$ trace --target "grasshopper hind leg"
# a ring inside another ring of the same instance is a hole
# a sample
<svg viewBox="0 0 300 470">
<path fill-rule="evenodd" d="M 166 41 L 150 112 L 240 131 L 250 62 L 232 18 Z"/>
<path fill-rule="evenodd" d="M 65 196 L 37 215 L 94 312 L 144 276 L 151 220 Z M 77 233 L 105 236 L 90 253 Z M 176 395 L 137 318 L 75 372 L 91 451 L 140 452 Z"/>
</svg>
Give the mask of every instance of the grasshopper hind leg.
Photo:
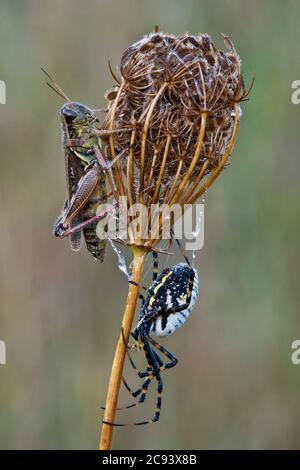
<svg viewBox="0 0 300 470">
<path fill-rule="evenodd" d="M 71 234 L 70 239 L 71 249 L 74 251 L 79 251 L 81 247 L 82 243 L 82 233 L 83 232 L 79 231 Z M 81 217 L 75 217 L 71 224 L 71 228 L 72 228 L 78 225 L 81 221 Z"/>
<path fill-rule="evenodd" d="M 66 230 L 64 225 L 66 220 L 65 214 L 69 206 L 69 202 L 67 198 L 61 212 L 61 213 L 54 223 L 53 232 L 54 236 L 62 238 Z M 81 231 L 71 233 L 70 241 L 72 251 L 79 251 L 81 247 L 82 240 Z M 80 216 L 75 216 L 70 225 L 70 229 L 74 227 L 81 223 L 82 219 Z"/>
</svg>

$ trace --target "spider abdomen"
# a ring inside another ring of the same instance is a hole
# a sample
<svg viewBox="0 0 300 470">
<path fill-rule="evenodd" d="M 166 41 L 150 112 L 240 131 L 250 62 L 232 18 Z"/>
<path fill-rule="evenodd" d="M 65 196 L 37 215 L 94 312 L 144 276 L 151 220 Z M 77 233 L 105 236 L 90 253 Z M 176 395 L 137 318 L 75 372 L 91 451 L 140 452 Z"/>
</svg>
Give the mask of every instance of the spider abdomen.
<svg viewBox="0 0 300 470">
<path fill-rule="evenodd" d="M 191 299 L 189 305 L 185 309 L 164 315 L 160 316 L 152 323 L 150 332 L 159 337 L 168 336 L 172 334 L 185 323 L 187 319 L 192 311 L 196 301 L 198 290 L 198 280 L 197 271 L 195 271 L 195 275 L 194 279 L 192 292 Z"/>
<path fill-rule="evenodd" d="M 141 321 L 147 316 L 153 316 L 149 326 L 149 331 L 155 335 L 161 337 L 170 335 L 183 325 L 189 316 L 195 304 L 198 291 L 198 278 L 197 271 L 186 264 L 182 263 L 163 271 L 151 288 L 144 309 Z"/>
</svg>

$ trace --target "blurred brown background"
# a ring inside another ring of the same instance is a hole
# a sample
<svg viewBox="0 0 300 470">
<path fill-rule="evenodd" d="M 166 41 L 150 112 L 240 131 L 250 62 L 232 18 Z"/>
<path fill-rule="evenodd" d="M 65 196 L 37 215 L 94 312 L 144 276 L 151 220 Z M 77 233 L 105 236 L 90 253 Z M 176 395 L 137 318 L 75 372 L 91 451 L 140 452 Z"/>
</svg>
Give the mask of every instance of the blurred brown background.
<svg viewBox="0 0 300 470">
<path fill-rule="evenodd" d="M 199 300 L 192 316 L 184 327 L 163 343 L 181 359 L 177 367 L 165 374 L 165 391 L 161 423 L 154 426 L 116 430 L 114 448 L 182 449 L 259 448 L 298 448 L 300 443 L 300 368 L 291 364 L 291 342 L 300 337 L 299 306 L 299 169 L 299 133 L 300 107 L 291 104 L 291 82 L 299 78 L 299 25 L 300 5 L 298 1 L 172 0 L 88 0 L 18 1 L 0 0 L 0 78 L 7 84 L 7 105 L 0 105 L 1 147 L 1 209 L 0 338 L 7 343 L 7 366 L 0 366 L 0 448 L 76 449 L 97 447 L 101 416 L 100 405 L 105 402 L 106 390 L 127 287 L 111 249 L 104 264 L 96 264 L 84 248 L 80 253 L 71 253 L 68 241 L 60 242 L 51 235 L 52 225 L 61 208 L 65 193 L 65 181 L 58 112 L 62 102 L 46 86 L 40 67 L 46 67 L 72 98 L 95 107 L 103 107 L 105 90 L 113 84 L 107 65 L 108 59 L 116 66 L 124 49 L 159 24 L 165 32 L 208 32 L 219 47 L 223 46 L 219 32 L 225 32 L 231 37 L 242 59 L 244 75 L 248 84 L 255 69 L 256 79 L 250 101 L 244 104 L 242 121 L 232 163 L 209 192 L 205 205 L 205 247 L 197 256 L 201 284 Z M 146 405 L 118 417 L 120 421 L 149 418 L 153 413 L 154 399 L 151 394 Z M 130 397 L 123 392 L 119 403 L 130 403 Z"/>
</svg>

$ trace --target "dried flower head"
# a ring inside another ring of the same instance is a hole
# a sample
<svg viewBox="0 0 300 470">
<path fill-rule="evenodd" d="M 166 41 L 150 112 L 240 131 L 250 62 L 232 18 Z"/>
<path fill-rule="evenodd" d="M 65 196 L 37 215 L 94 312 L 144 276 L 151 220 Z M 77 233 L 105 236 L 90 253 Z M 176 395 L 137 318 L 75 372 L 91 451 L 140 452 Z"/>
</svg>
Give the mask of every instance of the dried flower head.
<svg viewBox="0 0 300 470">
<path fill-rule="evenodd" d="M 148 206 L 153 203 L 182 205 L 194 202 L 212 183 L 224 167 L 234 146 L 240 111 L 239 103 L 247 97 L 240 69 L 240 60 L 231 41 L 224 36 L 226 52 L 216 49 L 209 36 L 205 34 L 194 36 L 187 34 L 177 36 L 156 31 L 128 48 L 123 54 L 120 66 L 121 82 L 106 94 L 109 110 L 102 128 L 112 130 L 121 129 L 125 131 L 113 133 L 103 143 L 106 154 L 110 160 L 121 154 L 127 156 L 119 159 L 114 167 L 113 172 L 117 193 L 128 197 L 129 204 L 142 203 Z M 151 245 L 149 241 L 140 242 L 140 244 Z"/>
</svg>

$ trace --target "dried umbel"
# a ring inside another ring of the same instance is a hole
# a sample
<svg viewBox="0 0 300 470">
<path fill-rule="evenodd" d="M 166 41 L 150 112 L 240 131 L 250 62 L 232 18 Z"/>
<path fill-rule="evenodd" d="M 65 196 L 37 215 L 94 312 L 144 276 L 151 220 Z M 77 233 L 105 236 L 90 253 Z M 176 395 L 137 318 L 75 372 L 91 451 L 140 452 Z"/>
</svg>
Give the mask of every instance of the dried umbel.
<svg viewBox="0 0 300 470">
<path fill-rule="evenodd" d="M 119 129 L 132 128 L 132 132 L 123 132 L 112 134 L 106 144 L 106 153 L 112 161 L 119 154 L 126 155 L 115 166 L 114 175 L 119 195 L 127 195 L 130 203 L 140 202 L 148 205 L 152 203 L 182 204 L 193 203 L 211 183 L 223 168 L 232 150 L 235 140 L 240 110 L 238 103 L 247 96 L 240 70 L 240 61 L 232 43 L 226 36 L 223 40 L 228 50 L 224 52 L 216 48 L 207 34 L 193 36 L 186 34 L 177 36 L 158 32 L 154 32 L 128 48 L 122 56 L 120 68 L 123 80 L 106 94 L 110 108 L 102 128 L 107 129 Z M 200 185 L 202 179 L 207 181 Z"/>
</svg>

